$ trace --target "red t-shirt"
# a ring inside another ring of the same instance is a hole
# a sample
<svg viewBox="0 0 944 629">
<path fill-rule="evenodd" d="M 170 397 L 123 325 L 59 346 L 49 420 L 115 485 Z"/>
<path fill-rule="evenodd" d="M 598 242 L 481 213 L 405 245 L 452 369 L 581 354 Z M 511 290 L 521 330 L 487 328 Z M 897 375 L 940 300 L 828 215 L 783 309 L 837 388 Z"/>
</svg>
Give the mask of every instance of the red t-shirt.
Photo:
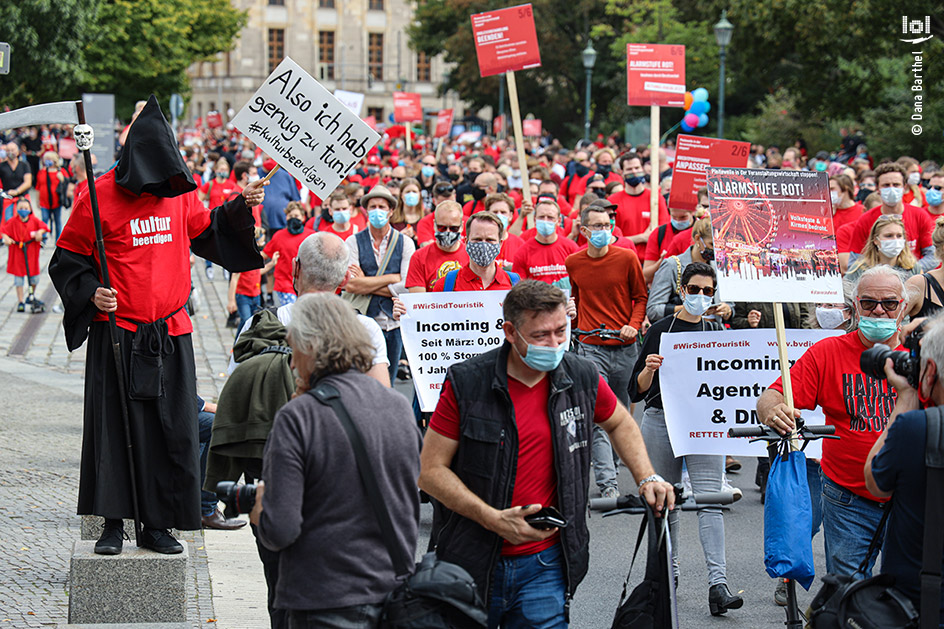
<svg viewBox="0 0 944 629">
<path fill-rule="evenodd" d="M 367 219 L 361 214 L 352 212 L 349 223 L 353 226 L 354 231 L 350 231 L 340 232 L 335 229 L 335 223 L 327 221 L 322 218 L 318 226 L 318 231 L 329 231 L 343 238 L 349 236 L 365 229 L 367 224 Z M 307 229 L 314 229 L 314 222 L 317 217 L 313 216 L 306 223 Z"/>
<path fill-rule="evenodd" d="M 507 233 L 498 256 L 496 259 L 500 267 L 507 268 L 513 267 L 514 259 L 519 249 L 523 246 L 525 241 L 520 237 L 510 233 Z"/>
<path fill-rule="evenodd" d="M 931 237 L 934 227 L 934 223 L 928 214 L 918 207 L 912 206 L 905 203 L 902 217 L 905 227 L 905 233 L 908 244 L 917 259 L 922 259 L 922 250 L 933 245 Z M 865 213 L 856 221 L 851 243 L 852 251 L 861 254 L 868 239 L 871 228 L 880 215 L 882 206 L 880 205 Z"/>
<path fill-rule="evenodd" d="M 544 376 L 532 389 L 509 375 L 508 387 L 515 413 L 518 441 L 517 469 L 511 502 L 512 506 L 539 504 L 543 506 L 557 506 L 557 490 L 550 419 L 548 414 L 549 378 Z M 460 433 L 460 418 L 455 393 L 448 378 L 443 385 L 439 401 L 430 421 L 430 429 L 447 438 L 458 442 Z M 604 379 L 600 376 L 593 421 L 600 424 L 612 417 L 617 405 L 617 398 Z M 560 535 L 556 534 L 544 540 L 516 545 L 504 542 L 501 554 L 518 556 L 535 554 L 556 544 Z"/>
<path fill-rule="evenodd" d="M 239 194 L 242 190 L 234 181 L 228 180 L 221 182 L 215 178 L 200 187 L 200 191 L 207 196 L 208 208 L 215 208 L 232 199 L 235 195 Z"/>
<path fill-rule="evenodd" d="M 475 200 L 467 202 L 463 205 L 463 223 L 473 214 L 485 210 L 484 199 L 483 200 L 475 201 Z"/>
<path fill-rule="evenodd" d="M 0 233 L 5 234 L 18 243 L 26 243 L 26 249 L 29 260 L 29 276 L 36 276 L 40 274 L 39 253 L 41 247 L 40 243 L 34 240 L 32 234 L 39 230 L 50 231 L 48 226 L 32 213 L 24 223 L 15 212 L 13 216 L 0 227 Z M 28 276 L 22 249 L 19 245 L 10 245 L 8 249 L 7 273 L 17 277 L 23 277 Z"/>
<path fill-rule="evenodd" d="M 294 260 L 297 255 L 301 242 L 315 232 L 306 228 L 300 234 L 292 235 L 284 228 L 275 232 L 272 238 L 265 246 L 263 251 L 270 260 L 276 251 L 280 252 L 280 257 L 276 263 L 274 271 L 274 284 L 273 289 L 278 292 L 287 293 L 294 293 L 292 282 L 292 274 L 294 266 Z"/>
<path fill-rule="evenodd" d="M 118 326 L 133 332 L 137 326 L 132 321 L 151 322 L 177 311 L 167 322 L 170 335 L 175 336 L 191 333 L 193 328 L 185 309 L 181 309 L 188 299 L 190 291 L 190 240 L 204 232 L 211 223 L 211 214 L 193 192 L 171 198 L 158 197 L 145 193 L 137 197 L 115 183 L 115 168 L 95 180 L 111 284 L 117 292 L 118 307 L 116 313 Z M 76 197 L 72 212 L 62 231 L 57 246 L 84 256 L 92 255 L 98 262 L 98 253 L 87 186 Z M 107 321 L 106 313 L 98 312 L 94 320 Z"/>
<path fill-rule="evenodd" d="M 673 255 L 679 255 L 687 251 L 692 244 L 692 229 L 691 227 L 673 236 L 667 248 L 666 248 L 664 243 L 662 248 L 666 249 L 666 258 L 667 258 Z"/>
<path fill-rule="evenodd" d="M 453 252 L 445 252 L 435 243 L 416 251 L 410 260 L 409 269 L 405 283 L 407 289 L 414 287 L 422 287 L 427 291 L 431 291 L 438 280 L 446 275 L 449 271 L 456 270 L 469 263 L 469 257 L 463 245 Z"/>
<path fill-rule="evenodd" d="M 677 231 L 670 222 L 665 224 L 666 228 L 661 241 L 661 247 L 659 241 L 659 232 L 663 229 L 661 225 L 651 233 L 648 239 L 643 256 L 643 260 L 648 261 L 658 261 L 664 251 L 668 257 L 668 252 L 676 235 L 682 233 L 688 233 L 689 237 L 686 249 L 690 243 L 690 227 L 685 230 Z"/>
<path fill-rule="evenodd" d="M 421 248 L 435 241 L 435 233 L 434 212 L 431 212 L 420 219 L 416 225 L 415 230 L 418 244 Z M 464 221 L 463 227 L 460 233 L 464 232 Z"/>
<path fill-rule="evenodd" d="M 851 253 L 852 251 L 851 245 L 853 234 L 855 230 L 855 222 L 851 223 L 847 223 L 836 229 L 836 233 L 837 253 Z"/>
<path fill-rule="evenodd" d="M 61 173 L 64 180 L 65 174 L 58 170 L 50 172 L 50 169 L 42 168 L 37 172 L 34 187 L 39 191 L 39 203 L 41 208 L 52 209 L 62 206 L 58 193 L 57 188 L 61 181 L 59 177 Z"/>
<path fill-rule="evenodd" d="M 566 238 L 569 236 L 572 230 L 573 219 L 563 215 L 563 226 L 557 226 L 557 236 Z M 537 234 L 536 227 L 522 231 L 521 238 L 526 241 L 533 239 Z"/>
<path fill-rule="evenodd" d="M 929 206 L 924 206 L 922 209 L 926 212 L 931 219 L 932 223 L 936 223 L 937 219 L 942 217 L 944 214 L 936 214 L 932 213 Z"/>
<path fill-rule="evenodd" d="M 861 203 L 856 203 L 847 208 L 838 210 L 833 214 L 833 220 L 834 230 L 837 231 L 842 226 L 849 223 L 855 223 L 865 210 Z"/>
<path fill-rule="evenodd" d="M 647 186 L 640 195 L 633 196 L 624 191 L 617 192 L 607 199 L 617 205 L 616 224 L 628 238 L 648 230 L 650 223 L 650 196 L 651 190 Z M 664 198 L 660 194 L 658 199 L 659 215 L 658 224 L 668 223 L 670 218 Z"/>
<path fill-rule="evenodd" d="M 261 269 L 255 269 L 249 271 L 243 272 L 239 274 L 235 291 L 238 294 L 250 297 L 258 297 L 261 293 Z"/>
<path fill-rule="evenodd" d="M 869 451 L 884 429 L 895 405 L 897 394 L 885 379 L 878 380 L 863 373 L 860 367 L 860 357 L 866 346 L 862 343 L 857 330 L 841 336 L 824 339 L 811 346 L 790 369 L 795 408 L 812 409 L 819 406 L 823 409 L 827 425 L 834 425 L 840 440 L 823 440 L 822 468 L 829 478 L 856 494 L 869 499 L 884 502 L 888 498 L 877 498 L 866 489 L 863 469 Z M 782 393 L 782 382 L 779 378 L 770 387 Z M 896 350 L 905 350 L 900 344 Z"/>
<path fill-rule="evenodd" d="M 453 291 L 503 290 L 510 290 L 512 286 L 511 280 L 506 271 L 498 265 L 495 276 L 492 283 L 486 288 L 483 284 L 483 280 L 471 270 L 467 264 L 461 267 L 458 271 Z M 445 275 L 436 281 L 430 292 L 444 292 L 445 288 Z"/>
<path fill-rule="evenodd" d="M 524 245 L 520 248 L 514 258 L 513 271 L 519 274 L 522 280 L 531 279 L 542 281 L 564 288 L 569 288 L 565 263 L 567 257 L 578 250 L 576 243 L 566 238 L 558 236 L 554 243 L 544 244 L 534 238 L 525 241 Z"/>
</svg>

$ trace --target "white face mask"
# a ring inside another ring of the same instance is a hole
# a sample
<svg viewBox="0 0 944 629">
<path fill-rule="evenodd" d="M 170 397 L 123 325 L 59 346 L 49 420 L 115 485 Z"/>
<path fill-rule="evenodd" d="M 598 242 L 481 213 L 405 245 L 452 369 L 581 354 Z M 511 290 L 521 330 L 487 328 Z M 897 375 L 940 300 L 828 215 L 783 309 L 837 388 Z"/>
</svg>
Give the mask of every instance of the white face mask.
<svg viewBox="0 0 944 629">
<path fill-rule="evenodd" d="M 841 196 L 839 192 L 834 191 L 830 191 L 830 196 L 831 202 L 833 206 L 837 206 L 840 202 L 840 198 Z"/>
<path fill-rule="evenodd" d="M 901 202 L 903 195 L 903 189 L 895 187 L 886 187 L 879 190 L 883 203 L 889 206 L 896 206 Z"/>
<path fill-rule="evenodd" d="M 896 258 L 902 251 L 905 245 L 905 240 L 896 238 L 897 239 L 879 240 L 878 247 L 882 254 L 890 258 Z"/>
<path fill-rule="evenodd" d="M 842 325 L 845 321 L 844 313 L 843 309 L 835 308 L 816 307 L 815 312 L 816 319 L 821 329 L 835 329 Z"/>
<path fill-rule="evenodd" d="M 908 175 L 908 184 L 912 186 L 917 186 L 920 182 L 920 172 L 914 172 Z"/>
</svg>

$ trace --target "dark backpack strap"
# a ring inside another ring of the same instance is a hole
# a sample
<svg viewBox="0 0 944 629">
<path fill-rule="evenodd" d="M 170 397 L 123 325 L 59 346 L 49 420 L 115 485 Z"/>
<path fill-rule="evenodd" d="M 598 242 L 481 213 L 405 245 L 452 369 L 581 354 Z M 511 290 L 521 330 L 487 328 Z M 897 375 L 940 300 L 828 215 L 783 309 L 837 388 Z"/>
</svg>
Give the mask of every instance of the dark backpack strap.
<svg viewBox="0 0 944 629">
<path fill-rule="evenodd" d="M 662 244 L 665 238 L 669 224 L 667 223 L 659 226 L 657 233 L 657 245 L 661 253 L 662 248 Z"/>
<path fill-rule="evenodd" d="M 926 485 L 925 511 L 920 584 L 921 591 L 920 606 L 921 629 L 934 629 L 938 628 L 942 577 L 941 572 L 941 559 L 944 548 L 944 536 L 941 531 L 944 526 L 944 502 L 940 499 L 944 488 L 944 415 L 939 407 L 926 408 L 926 448 L 925 453 Z"/>
<path fill-rule="evenodd" d="M 640 526 L 629 570 L 625 578 L 618 608 L 622 606 L 625 601 L 627 594 L 627 590 L 631 576 L 633 567 L 647 529 L 649 517 L 649 511 L 647 510 L 644 514 Z"/>
<path fill-rule="evenodd" d="M 883 533 L 892 507 L 891 502 L 884 503 L 883 513 L 881 518 L 870 542 L 867 553 L 858 568 L 858 572 L 865 575 L 869 560 L 882 544 L 884 538 Z"/>
<path fill-rule="evenodd" d="M 381 535 L 398 577 L 412 573 L 413 563 L 412 558 L 405 555 L 398 547 L 393 524 L 383 499 L 381 491 L 360 432 L 350 417 L 341 399 L 338 390 L 330 384 L 319 382 L 314 388 L 307 391 L 320 402 L 331 407 L 334 411 L 351 444 L 359 474 L 365 488 L 369 502 L 380 527 Z"/>
<path fill-rule="evenodd" d="M 456 279 L 458 274 L 458 270 L 451 270 L 445 275 L 444 286 L 444 292 L 453 292 L 455 289 Z"/>
</svg>

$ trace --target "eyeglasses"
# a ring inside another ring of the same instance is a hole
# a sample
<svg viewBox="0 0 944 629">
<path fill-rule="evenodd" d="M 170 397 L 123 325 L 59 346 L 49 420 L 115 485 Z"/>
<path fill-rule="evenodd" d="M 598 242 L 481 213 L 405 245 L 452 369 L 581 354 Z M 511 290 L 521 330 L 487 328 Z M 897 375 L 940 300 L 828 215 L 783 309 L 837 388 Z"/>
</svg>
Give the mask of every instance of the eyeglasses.
<svg viewBox="0 0 944 629">
<path fill-rule="evenodd" d="M 439 195 L 444 195 L 451 194 L 455 191 L 455 187 L 451 185 L 447 185 L 443 186 L 439 186 L 434 189 L 434 194 Z"/>
<path fill-rule="evenodd" d="M 599 231 L 607 229 L 611 227 L 610 222 L 604 224 L 600 224 L 584 225 L 589 231 Z"/>
<path fill-rule="evenodd" d="M 436 224 L 435 227 L 438 232 L 443 232 L 450 231 L 454 233 L 459 233 L 461 229 L 461 226 L 445 226 Z"/>
<path fill-rule="evenodd" d="M 864 311 L 869 312 L 873 312 L 880 304 L 884 312 L 889 313 L 896 311 L 900 307 L 904 300 L 900 299 L 887 299 L 881 300 L 866 298 L 858 298 L 858 302 Z"/>
<path fill-rule="evenodd" d="M 928 186 L 928 189 L 933 189 L 939 191 L 940 191 L 944 190 L 944 186 L 937 185 L 935 186 Z"/>
<path fill-rule="evenodd" d="M 687 284 L 685 288 L 688 295 L 695 295 L 701 293 L 706 296 L 710 297 L 714 296 L 715 290 L 713 287 L 707 286 L 703 287 L 691 284 Z"/>
</svg>

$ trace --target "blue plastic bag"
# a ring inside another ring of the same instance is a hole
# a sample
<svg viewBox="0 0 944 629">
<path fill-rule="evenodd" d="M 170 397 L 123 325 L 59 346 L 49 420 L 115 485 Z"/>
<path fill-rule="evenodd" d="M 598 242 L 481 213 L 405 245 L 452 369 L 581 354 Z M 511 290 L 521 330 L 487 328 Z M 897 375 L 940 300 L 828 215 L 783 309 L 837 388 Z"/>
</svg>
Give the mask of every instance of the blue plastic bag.
<svg viewBox="0 0 944 629">
<path fill-rule="evenodd" d="M 792 579 L 809 591 L 815 575 L 812 546 L 812 507 L 807 478 L 806 458 L 802 451 L 792 451 L 787 454 L 785 461 L 783 455 L 778 455 L 771 466 L 767 483 L 764 516 L 764 542 L 766 571 L 772 578 L 782 577 Z"/>
</svg>

